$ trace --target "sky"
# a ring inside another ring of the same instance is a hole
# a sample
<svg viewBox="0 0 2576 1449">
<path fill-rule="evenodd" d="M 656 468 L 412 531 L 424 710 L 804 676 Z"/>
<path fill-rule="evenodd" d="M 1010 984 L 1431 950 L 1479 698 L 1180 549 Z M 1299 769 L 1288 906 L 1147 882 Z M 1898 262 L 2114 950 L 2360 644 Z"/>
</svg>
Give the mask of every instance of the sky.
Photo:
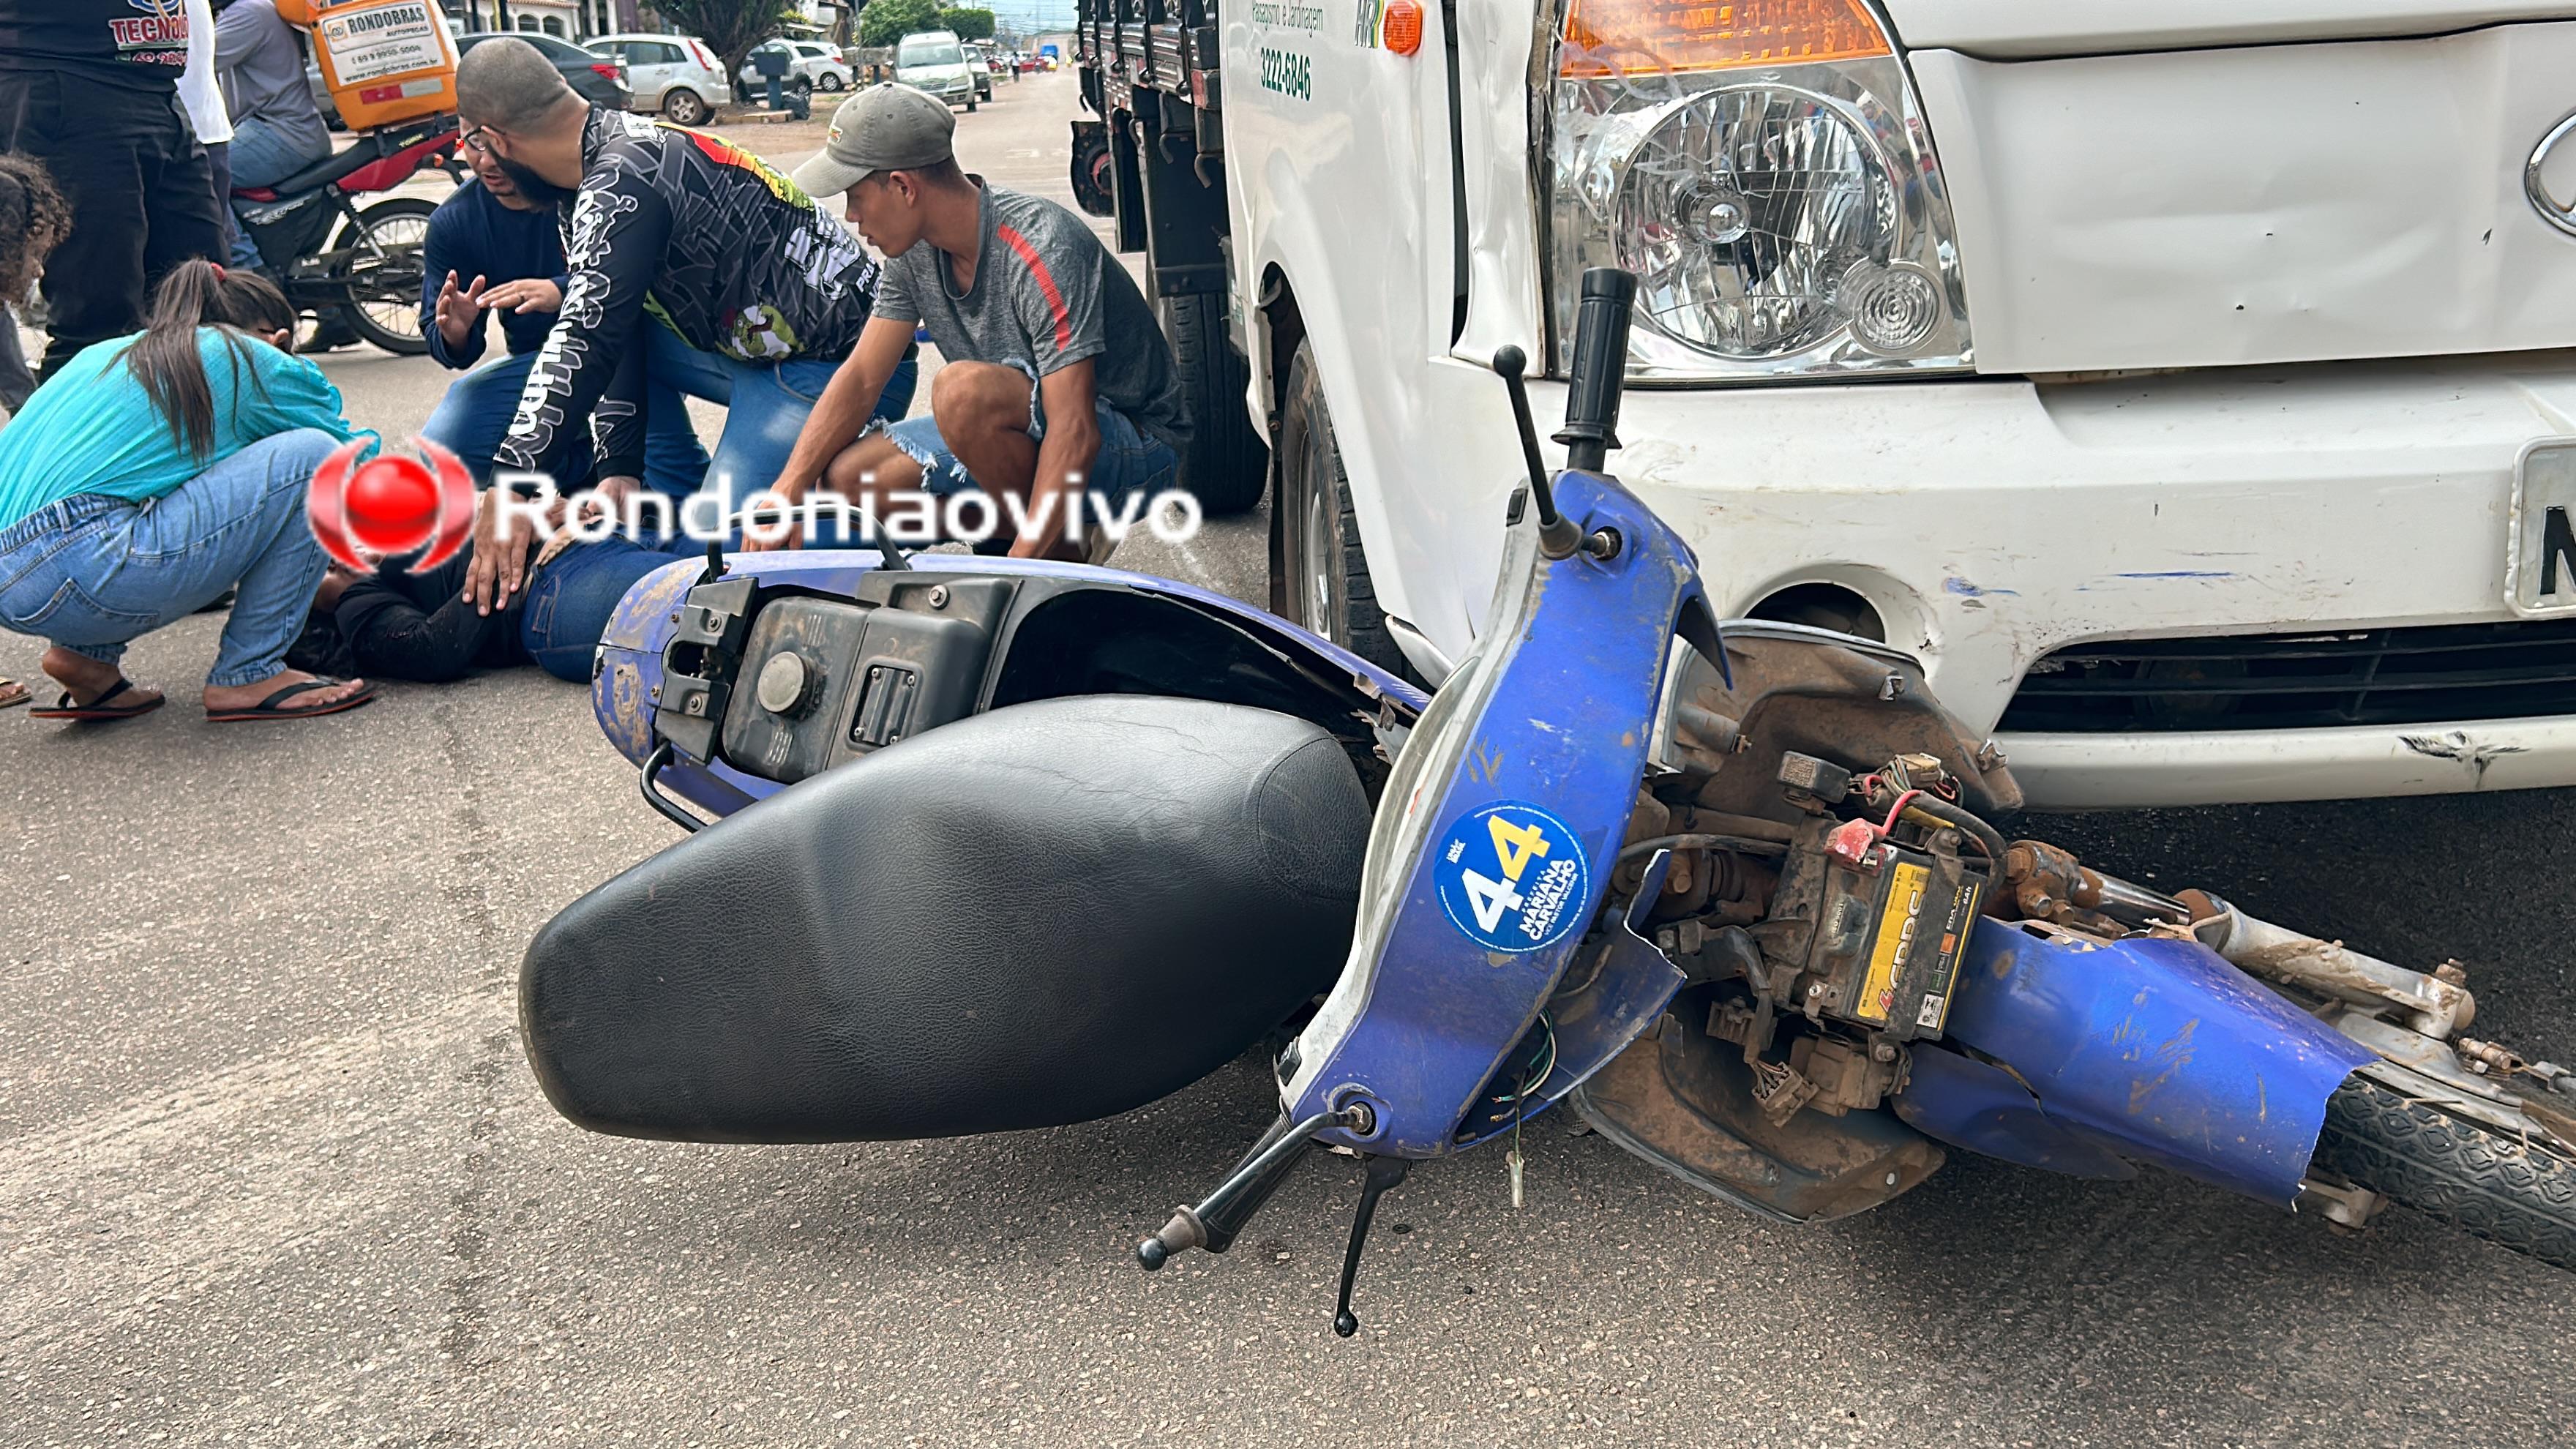
<svg viewBox="0 0 2576 1449">
<path fill-rule="evenodd" d="M 999 22 L 1027 33 L 1045 29 L 1069 29 L 1075 20 L 1074 0 L 978 0 L 982 7 L 993 10 Z"/>
</svg>

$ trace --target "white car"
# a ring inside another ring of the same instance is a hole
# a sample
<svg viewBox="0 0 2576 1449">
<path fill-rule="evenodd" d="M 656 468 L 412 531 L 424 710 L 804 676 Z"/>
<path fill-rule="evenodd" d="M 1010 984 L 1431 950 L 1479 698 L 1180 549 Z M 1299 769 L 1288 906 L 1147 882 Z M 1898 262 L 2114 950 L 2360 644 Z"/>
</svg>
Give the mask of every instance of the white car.
<svg viewBox="0 0 2576 1449">
<path fill-rule="evenodd" d="M 962 43 L 952 31 L 915 32 L 902 37 L 896 46 L 895 81 L 924 91 L 952 105 L 960 105 L 971 114 L 978 107 L 977 67 L 971 65 Z"/>
<path fill-rule="evenodd" d="M 585 42 L 586 49 L 625 60 L 635 111 L 661 114 L 678 125 L 697 126 L 712 118 L 716 108 L 731 103 L 733 94 L 722 72 L 721 61 L 700 39 L 692 36 L 641 33 L 608 35 Z"/>
<path fill-rule="evenodd" d="M 854 84 L 855 72 L 836 47 L 821 43 L 773 39 L 753 48 L 738 75 L 747 95 L 765 92 L 766 77 L 760 74 L 751 58 L 784 48 L 790 56 L 787 72 L 781 84 L 791 84 L 800 77 L 818 91 L 837 92 L 848 89 Z"/>
<path fill-rule="evenodd" d="M 2384 796 L 2576 784 L 2576 86 L 2576 4 L 2568 0 L 2173 0 L 2157 5 L 1861 0 L 1762 8 L 1581 0 L 1402 6 L 1361 0 L 1355 25 L 1304 8 L 1219 0 L 1217 74 L 1163 76 L 1160 30 L 1086 21 L 1078 46 L 1106 123 L 1076 137 L 1077 192 L 1143 239 L 1207 428 L 1231 408 L 1273 446 L 1274 600 L 1312 626 L 1438 677 L 1473 644 L 1493 587 L 1506 503 L 1524 475 L 1505 393 L 1488 368 L 1499 347 L 1524 347 L 1543 434 L 1558 416 L 1582 272 L 1615 264 L 1641 277 L 1615 471 L 1692 542 L 1716 609 L 1874 634 L 1920 658 L 1941 701 L 1991 737 L 2036 805 L 2092 807 Z M 1198 200 L 1198 177 L 1222 165 L 1223 213 Z M 1222 159 L 1191 149 L 1221 128 Z"/>
</svg>

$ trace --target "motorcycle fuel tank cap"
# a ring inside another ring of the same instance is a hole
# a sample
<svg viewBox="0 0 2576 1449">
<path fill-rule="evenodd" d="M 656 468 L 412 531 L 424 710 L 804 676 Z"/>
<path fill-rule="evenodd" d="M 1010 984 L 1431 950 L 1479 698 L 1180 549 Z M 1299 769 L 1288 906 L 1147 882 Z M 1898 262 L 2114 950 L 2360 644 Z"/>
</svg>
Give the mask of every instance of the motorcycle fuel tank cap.
<svg viewBox="0 0 2576 1449">
<path fill-rule="evenodd" d="M 762 667 L 756 680 L 755 697 L 760 706 L 771 713 L 784 716 L 792 714 L 809 700 L 813 673 L 802 656 L 790 650 L 773 655 Z"/>
</svg>

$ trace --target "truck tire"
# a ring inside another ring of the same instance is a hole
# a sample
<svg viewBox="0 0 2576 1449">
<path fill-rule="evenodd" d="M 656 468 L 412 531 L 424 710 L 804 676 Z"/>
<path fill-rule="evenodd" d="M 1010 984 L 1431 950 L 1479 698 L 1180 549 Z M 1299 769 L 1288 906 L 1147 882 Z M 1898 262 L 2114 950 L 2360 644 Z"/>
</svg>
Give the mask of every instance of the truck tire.
<svg viewBox="0 0 2576 1449">
<path fill-rule="evenodd" d="M 2569 1271 L 2576 1271 L 2576 1162 L 2540 1145 L 2531 1145 L 2415 1102 L 2357 1076 L 2346 1082 L 2328 1102 L 2326 1123 L 2312 1162 L 2446 1225 Z"/>
<path fill-rule="evenodd" d="M 1070 171 L 1070 183 L 1078 205 L 1084 213 L 1107 219 L 1116 215 L 1111 176 L 1112 158 L 1110 142 L 1105 123 L 1097 121 L 1075 121 L 1073 125 L 1073 153 Z"/>
<path fill-rule="evenodd" d="M 1170 341 L 1192 425 L 1188 452 L 1179 465 L 1178 485 L 1196 497 L 1203 512 L 1210 517 L 1237 515 L 1257 505 L 1265 485 L 1269 450 L 1247 409 L 1248 362 L 1234 350 L 1227 336 L 1224 292 L 1167 297 L 1158 302 L 1159 322 Z"/>
<path fill-rule="evenodd" d="M 1290 366 L 1278 430 L 1277 489 L 1272 509 L 1273 610 L 1409 681 L 1422 682 L 1397 645 L 1378 606 L 1328 406 L 1310 345 L 1301 340 Z"/>
</svg>

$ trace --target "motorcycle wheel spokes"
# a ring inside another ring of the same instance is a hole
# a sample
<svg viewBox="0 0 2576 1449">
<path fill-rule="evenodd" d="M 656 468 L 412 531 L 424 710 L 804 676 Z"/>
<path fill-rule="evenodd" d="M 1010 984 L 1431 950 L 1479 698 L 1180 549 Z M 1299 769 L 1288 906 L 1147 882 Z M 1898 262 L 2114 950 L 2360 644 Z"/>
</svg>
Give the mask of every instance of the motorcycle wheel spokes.
<svg viewBox="0 0 2576 1449">
<path fill-rule="evenodd" d="M 348 292 L 347 314 L 352 327 L 371 344 L 398 354 L 415 355 L 427 351 L 418 314 L 422 248 L 433 206 L 411 198 L 393 198 L 366 208 L 342 234 L 343 261 L 335 270 L 335 278 Z"/>
</svg>

